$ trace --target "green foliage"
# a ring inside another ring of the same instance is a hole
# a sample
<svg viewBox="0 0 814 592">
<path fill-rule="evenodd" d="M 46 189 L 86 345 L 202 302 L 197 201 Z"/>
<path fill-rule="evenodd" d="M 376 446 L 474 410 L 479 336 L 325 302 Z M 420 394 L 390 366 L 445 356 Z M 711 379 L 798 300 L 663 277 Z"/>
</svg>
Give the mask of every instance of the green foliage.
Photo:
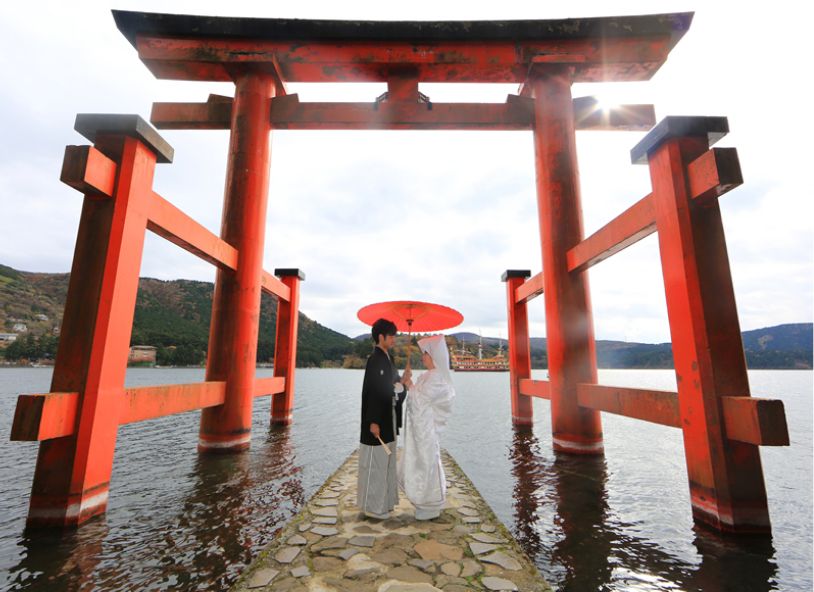
<svg viewBox="0 0 814 592">
<path fill-rule="evenodd" d="M 757 351 L 747 350 L 746 352 L 747 366 L 751 369 L 812 369 L 813 358 L 811 349 L 805 350 L 799 349 L 782 351 L 774 350 Z"/>
<path fill-rule="evenodd" d="M 327 328 L 316 322 L 300 314 L 299 321 L 297 352 L 297 365 L 303 367 L 320 367 L 328 365 L 333 366 L 341 365 L 344 357 L 352 352 L 354 343 L 349 337 Z"/>
<path fill-rule="evenodd" d="M 673 368 L 672 348 L 670 344 L 647 344 L 616 342 L 607 342 L 599 341 L 597 345 L 597 363 L 599 368 L 629 368 L 660 369 Z"/>
<path fill-rule="evenodd" d="M 12 280 L 16 280 L 21 278 L 21 274 L 17 271 L 10 267 L 0 264 L 0 278 L 3 278 L 7 281 Z"/>
<path fill-rule="evenodd" d="M 131 345 L 151 345 L 157 347 L 157 364 L 162 365 L 199 365 L 205 362 L 214 288 L 212 283 L 187 280 L 164 281 L 143 277 L 139 283 Z M 31 333 L 8 346 L 3 355 L 9 361 L 47 359 L 55 356 L 58 339 L 52 335 L 52 329 L 60 326 L 68 285 L 69 274 L 31 274 L 0 265 L 0 331 L 11 329 L 12 319 L 24 320 Z M 297 362 L 299 366 L 339 366 L 354 347 L 351 339 L 300 314 L 299 322 Z M 277 299 L 264 293 L 261 300 L 257 362 L 272 362 L 274 354 L 277 308 Z M 50 321 L 37 322 L 36 314 L 45 314 Z"/>
<path fill-rule="evenodd" d="M 43 359 L 52 359 L 55 357 L 58 344 L 58 337 L 46 334 L 39 337 L 29 333 L 19 338 L 8 346 L 5 350 L 4 355 L 5 359 L 9 361 L 17 361 L 26 360 L 33 361 Z"/>
<path fill-rule="evenodd" d="M 158 347 L 157 360 L 158 365 L 199 365 L 205 360 L 209 331 L 214 286 L 210 283 L 185 280 L 167 282 L 151 279 L 142 279 L 140 283 L 131 345 L 153 345 Z M 340 365 L 345 355 L 351 351 L 352 342 L 348 337 L 331 330 L 300 314 L 299 321 L 297 356 L 297 365 L 301 367 L 317 367 L 325 365 Z M 276 336 L 277 299 L 263 292 L 261 298 L 257 358 L 260 363 L 273 362 Z"/>
<path fill-rule="evenodd" d="M 178 346 L 164 347 L 158 347 L 156 354 L 156 364 L 163 366 L 197 366 L 201 365 L 205 362 L 206 354 L 204 350 L 188 344 L 182 344 Z"/>
<path fill-rule="evenodd" d="M 159 348 L 182 347 L 191 351 L 205 351 L 207 347 L 212 302 L 212 284 L 186 280 L 167 282 L 147 278 L 140 280 L 131 341 L 131 345 L 152 345 Z"/>
<path fill-rule="evenodd" d="M 548 364 L 547 354 L 545 351 L 537 350 L 532 350 L 531 355 L 531 367 L 534 369 L 548 369 Z"/>
</svg>

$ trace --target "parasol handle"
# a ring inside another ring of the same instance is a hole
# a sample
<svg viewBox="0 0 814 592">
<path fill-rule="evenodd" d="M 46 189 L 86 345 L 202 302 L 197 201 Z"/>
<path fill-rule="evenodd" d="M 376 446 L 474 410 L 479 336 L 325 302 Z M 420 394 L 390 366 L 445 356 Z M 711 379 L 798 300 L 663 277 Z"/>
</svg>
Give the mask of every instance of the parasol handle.
<svg viewBox="0 0 814 592">
<path fill-rule="evenodd" d="M 407 360 L 405 369 L 407 370 L 411 369 L 411 331 L 412 327 L 413 319 L 407 319 L 408 327 L 408 341 L 407 356 Z"/>
</svg>

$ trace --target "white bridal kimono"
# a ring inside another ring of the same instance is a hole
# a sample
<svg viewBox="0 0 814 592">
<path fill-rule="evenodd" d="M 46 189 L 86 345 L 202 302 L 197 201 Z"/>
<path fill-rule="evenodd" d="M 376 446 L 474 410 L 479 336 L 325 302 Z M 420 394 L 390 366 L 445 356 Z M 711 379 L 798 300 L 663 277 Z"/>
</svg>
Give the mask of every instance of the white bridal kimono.
<svg viewBox="0 0 814 592">
<path fill-rule="evenodd" d="M 416 518 L 420 520 L 432 519 L 438 516 L 445 503 L 446 489 L 446 480 L 441 461 L 439 435 L 445 426 L 450 415 L 455 394 L 449 367 L 449 355 L 444 337 L 439 335 L 421 339 L 418 347 L 432 357 L 435 368 L 424 372 L 409 390 L 406 400 L 406 421 L 401 461 L 398 465 L 399 484 L 405 495 L 416 508 Z"/>
</svg>

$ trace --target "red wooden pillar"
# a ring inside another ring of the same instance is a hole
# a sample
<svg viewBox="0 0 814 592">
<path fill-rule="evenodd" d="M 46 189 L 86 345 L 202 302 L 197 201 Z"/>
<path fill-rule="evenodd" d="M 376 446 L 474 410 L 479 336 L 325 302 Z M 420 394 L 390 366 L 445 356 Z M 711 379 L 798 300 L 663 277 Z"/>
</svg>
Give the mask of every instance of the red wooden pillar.
<svg viewBox="0 0 814 592">
<path fill-rule="evenodd" d="M 125 378 L 150 196 L 156 160 L 171 162 L 172 150 L 138 115 L 77 115 L 76 129 L 96 144 L 95 148 L 117 163 L 117 177 L 112 198 L 102 198 L 91 192 L 86 194 L 81 215 L 60 339 L 51 386 L 51 392 L 79 392 L 80 398 L 74 435 L 41 442 L 35 470 L 27 526 L 76 526 L 106 510 L 119 418 L 119 407 L 124 395 Z M 64 170 L 71 167 L 68 150 Z"/>
<path fill-rule="evenodd" d="M 725 432 L 721 396 L 750 396 L 747 371 L 718 200 L 706 204 L 694 203 L 688 192 L 687 165 L 708 149 L 709 145 L 728 131 L 727 119 L 718 117 L 667 117 L 633 151 L 634 161 L 649 161 L 678 392 L 686 460 L 694 519 L 722 530 L 744 532 L 770 532 L 770 523 L 759 451 L 756 445 L 728 439 Z"/>
<path fill-rule="evenodd" d="M 236 271 L 221 269 L 217 272 L 212 311 L 207 364 L 206 381 L 226 380 L 225 401 L 223 405 L 203 410 L 200 423 L 199 452 L 229 452 L 247 449 L 250 445 L 257 345 L 258 341 L 262 270 L 270 158 L 270 117 L 271 101 L 275 94 L 274 77 L 269 73 L 243 72 L 235 76 L 236 89 L 232 112 L 231 130 L 221 231 L 221 238 L 239 251 Z"/>
<path fill-rule="evenodd" d="M 579 454 L 602 454 L 603 448 L 600 412 L 578 406 L 576 384 L 597 382 L 595 345 L 587 276 L 583 273 L 569 273 L 565 253 L 583 239 L 583 231 L 571 90 L 571 76 L 568 68 L 553 68 L 535 73 L 532 82 L 535 110 L 534 136 L 537 188 L 544 282 L 553 441 L 555 450 Z"/>
<path fill-rule="evenodd" d="M 514 426 L 533 426 L 533 410 L 531 397 L 522 395 L 519 388 L 520 380 L 531 378 L 530 342 L 529 337 L 527 307 L 526 301 L 516 302 L 516 296 L 517 288 L 522 285 L 530 275 L 530 270 L 506 270 L 501 279 L 506 283 L 507 293 L 508 345 L 510 380 L 512 420 Z"/>
<path fill-rule="evenodd" d="M 300 283 L 305 279 L 304 273 L 297 269 L 275 269 L 275 273 L 290 290 L 290 299 L 286 301 L 280 298 L 278 303 L 273 376 L 285 378 L 285 385 L 283 395 L 274 395 L 272 402 L 272 423 L 284 425 L 291 423 L 294 398 L 298 326 L 299 298 Z"/>
</svg>

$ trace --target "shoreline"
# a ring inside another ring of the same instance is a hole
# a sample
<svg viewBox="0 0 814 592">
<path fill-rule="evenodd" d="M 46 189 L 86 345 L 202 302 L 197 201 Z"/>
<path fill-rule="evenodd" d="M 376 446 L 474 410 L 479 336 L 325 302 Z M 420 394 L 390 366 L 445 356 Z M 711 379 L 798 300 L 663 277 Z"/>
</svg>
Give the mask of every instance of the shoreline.
<svg viewBox="0 0 814 592">
<path fill-rule="evenodd" d="M 4 361 L 0 361 L 0 369 L 5 368 L 54 368 L 53 361 L 40 362 L 34 363 L 9 363 Z M 127 370 L 134 369 L 155 369 L 159 370 L 174 369 L 200 369 L 205 370 L 206 366 L 171 366 L 149 365 L 129 365 Z M 747 367 L 747 371 L 812 371 L 814 368 L 810 367 L 767 367 L 751 368 Z M 671 367 L 662 368 L 642 367 L 603 367 L 599 366 L 597 370 L 628 370 L 645 371 L 652 370 L 656 371 L 671 370 L 675 369 Z M 298 366 L 298 370 L 322 369 L 331 370 L 363 370 L 363 368 L 346 368 L 338 366 Z M 269 364 L 258 364 L 256 368 L 269 369 L 273 369 L 273 365 Z M 504 373 L 508 375 L 508 371 L 499 371 L 485 370 L 478 372 Z M 532 367 L 532 370 L 548 370 L 548 368 L 536 368 Z M 465 371 L 460 371 L 466 373 L 472 373 Z"/>
</svg>

